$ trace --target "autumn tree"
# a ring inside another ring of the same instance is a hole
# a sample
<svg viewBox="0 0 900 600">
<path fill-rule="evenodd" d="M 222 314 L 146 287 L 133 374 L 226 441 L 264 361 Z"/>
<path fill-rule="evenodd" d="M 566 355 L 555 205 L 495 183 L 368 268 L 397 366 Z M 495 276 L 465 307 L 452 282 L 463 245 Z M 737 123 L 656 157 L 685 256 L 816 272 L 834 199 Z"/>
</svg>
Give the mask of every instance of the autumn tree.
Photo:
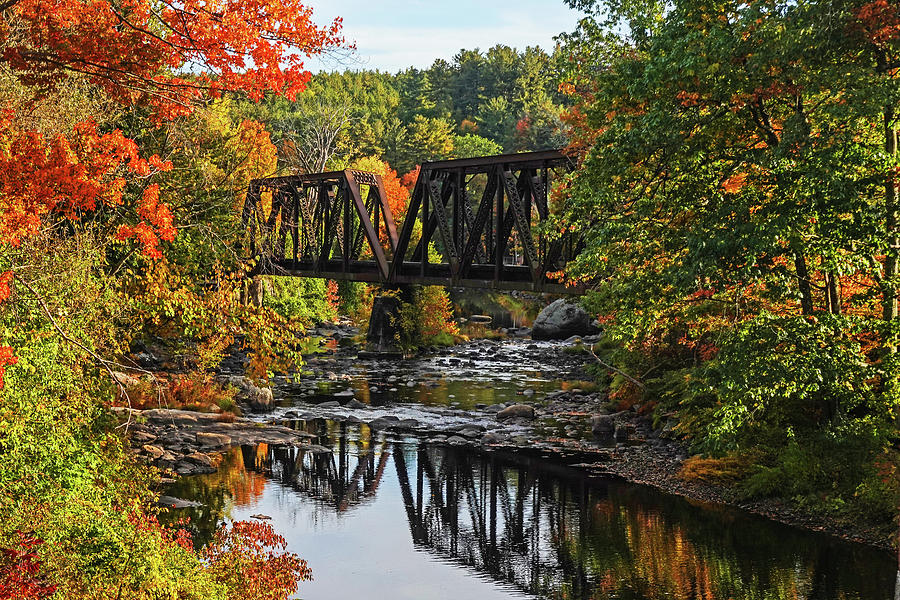
<svg viewBox="0 0 900 600">
<path fill-rule="evenodd" d="M 225 233 L 222 214 L 233 209 L 235 189 L 274 168 L 274 149 L 261 125 L 222 114 L 231 93 L 258 99 L 268 92 L 294 97 L 310 81 L 303 59 L 342 46 L 339 20 L 321 28 L 313 23 L 310 9 L 295 0 L 153 2 L 148 0 L 94 1 L 13 0 L 1 4 L 4 103 L 0 123 L 0 339 L 0 372 L 4 378 L 0 402 L 0 510 L 0 548 L 16 550 L 22 539 L 44 541 L 28 545 L 51 570 L 33 574 L 33 584 L 55 589 L 59 598 L 179 597 L 184 598 L 224 598 L 238 593 L 226 579 L 217 580 L 181 532 L 160 526 L 153 517 L 152 475 L 129 456 L 108 408 L 112 400 L 129 401 L 111 372 L 128 352 L 132 335 L 156 316 L 147 299 L 162 298 L 159 314 L 174 313 L 188 336 L 220 324 L 211 353 L 219 352 L 229 336 L 263 334 L 266 352 L 273 352 L 270 333 L 283 328 L 272 312 L 235 307 L 232 283 L 215 270 L 185 273 L 193 241 Z M 283 597 L 293 591 L 301 564 L 279 552 L 276 558 L 262 553 L 245 568 L 265 573 L 266 597 Z M 197 264 L 216 265 L 224 244 L 197 245 Z M 253 542 L 263 552 L 271 537 Z M 11 582 L 4 567 L 0 589 Z"/>
<path fill-rule="evenodd" d="M 624 346 L 608 357 L 635 374 L 650 373 L 644 384 L 657 393 L 645 398 L 682 411 L 683 425 L 702 449 L 719 452 L 764 445 L 770 452 L 767 491 L 786 480 L 797 493 L 810 493 L 828 483 L 809 474 L 837 452 L 848 460 L 829 466 L 844 494 L 872 474 L 872 461 L 892 432 L 889 415 L 896 404 L 894 359 L 881 356 L 894 345 L 895 234 L 895 118 L 890 109 L 900 98 L 895 72 L 886 67 L 894 39 L 890 4 L 765 1 L 751 4 L 696 1 L 626 4 L 572 0 L 570 4 L 591 14 L 565 41 L 571 69 L 560 87 L 580 101 L 567 118 L 573 129 L 573 150 L 581 164 L 564 195 L 564 226 L 584 235 L 587 246 L 568 273 L 597 283 L 592 305 L 609 323 L 608 338 Z M 807 468 L 801 474 L 778 462 L 787 455 Z M 624 383 L 619 394 L 624 400 L 635 391 Z M 850 461 L 848 447 L 860 452 Z"/>
</svg>

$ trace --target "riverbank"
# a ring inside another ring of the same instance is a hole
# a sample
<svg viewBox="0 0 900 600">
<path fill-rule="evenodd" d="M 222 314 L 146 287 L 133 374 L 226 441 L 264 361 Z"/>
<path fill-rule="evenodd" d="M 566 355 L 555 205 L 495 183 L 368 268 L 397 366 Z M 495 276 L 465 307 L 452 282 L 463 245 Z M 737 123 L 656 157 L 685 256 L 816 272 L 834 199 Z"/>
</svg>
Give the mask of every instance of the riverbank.
<svg viewBox="0 0 900 600">
<path fill-rule="evenodd" d="M 611 412 L 604 390 L 591 390 L 583 371 L 584 357 L 563 344 L 517 340 L 478 340 L 452 348 L 432 350 L 410 361 L 360 360 L 353 347 L 336 347 L 330 354 L 311 359 L 303 376 L 295 380 L 275 379 L 273 411 L 222 423 L 220 416 L 176 411 L 148 411 L 133 413 L 132 442 L 135 452 L 171 476 L 213 472 L 224 449 L 233 445 L 269 444 L 290 446 L 308 453 L 322 453 L 331 451 L 311 443 L 310 435 L 301 431 L 300 424 L 320 419 L 338 423 L 365 424 L 374 431 L 420 437 L 432 444 L 470 447 L 482 452 L 511 451 L 533 455 L 580 469 L 593 478 L 614 477 L 700 502 L 727 505 L 777 521 L 888 550 L 893 540 L 889 525 L 848 520 L 802 511 L 787 499 L 741 500 L 735 488 L 699 480 L 686 481 L 678 475 L 690 452 L 665 429 L 653 429 L 649 419 L 633 411 Z M 501 402 L 480 402 L 485 391 L 500 395 Z M 535 374 L 517 382 L 522 372 Z"/>
</svg>

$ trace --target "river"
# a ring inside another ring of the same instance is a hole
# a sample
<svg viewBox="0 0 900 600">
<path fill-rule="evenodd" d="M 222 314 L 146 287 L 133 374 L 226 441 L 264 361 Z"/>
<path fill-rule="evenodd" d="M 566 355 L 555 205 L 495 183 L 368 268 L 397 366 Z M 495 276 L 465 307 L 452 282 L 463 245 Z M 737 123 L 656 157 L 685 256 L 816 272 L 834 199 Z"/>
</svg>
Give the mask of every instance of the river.
<svg viewBox="0 0 900 600">
<path fill-rule="evenodd" d="M 546 599 L 807 599 L 886 600 L 892 597 L 896 565 L 889 553 L 773 522 L 726 507 L 695 502 L 609 477 L 595 476 L 562 461 L 527 452 L 448 443 L 447 435 L 433 435 L 437 426 L 465 427 L 467 413 L 485 405 L 522 400 L 524 394 L 539 396 L 566 385 L 567 366 L 537 364 L 525 349 L 539 347 L 526 340 L 463 347 L 422 359 L 392 363 L 327 358 L 313 361 L 309 378 L 279 385 L 280 406 L 272 418 L 317 436 L 311 441 L 332 451 L 319 454 L 263 445 L 232 448 L 216 474 L 181 478 L 166 493 L 204 504 L 175 516 L 190 516 L 197 544 L 205 543 L 219 522 L 266 517 L 288 541 L 289 549 L 308 561 L 315 580 L 302 584 L 298 597 L 307 600 L 366 598 L 408 600 L 541 598 Z M 414 423 L 408 432 L 371 427 L 365 422 L 391 414 Z M 333 406 L 342 392 L 344 401 L 351 394 L 365 405 L 360 411 Z M 510 425 L 503 435 L 527 437 L 527 430 Z"/>
</svg>

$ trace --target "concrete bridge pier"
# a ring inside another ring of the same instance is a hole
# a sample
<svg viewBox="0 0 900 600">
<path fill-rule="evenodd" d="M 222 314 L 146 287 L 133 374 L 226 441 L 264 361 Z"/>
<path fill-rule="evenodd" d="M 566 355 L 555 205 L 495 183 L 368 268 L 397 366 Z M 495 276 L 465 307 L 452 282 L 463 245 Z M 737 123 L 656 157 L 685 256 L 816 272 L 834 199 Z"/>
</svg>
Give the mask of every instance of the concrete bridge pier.
<svg viewBox="0 0 900 600">
<path fill-rule="evenodd" d="M 411 303 L 414 298 L 414 290 L 412 285 L 401 285 L 396 288 L 394 293 L 379 295 L 374 300 L 370 317 L 367 339 L 367 351 L 373 353 L 401 353 L 402 349 L 399 344 L 400 328 L 400 309 L 402 303 Z"/>
</svg>

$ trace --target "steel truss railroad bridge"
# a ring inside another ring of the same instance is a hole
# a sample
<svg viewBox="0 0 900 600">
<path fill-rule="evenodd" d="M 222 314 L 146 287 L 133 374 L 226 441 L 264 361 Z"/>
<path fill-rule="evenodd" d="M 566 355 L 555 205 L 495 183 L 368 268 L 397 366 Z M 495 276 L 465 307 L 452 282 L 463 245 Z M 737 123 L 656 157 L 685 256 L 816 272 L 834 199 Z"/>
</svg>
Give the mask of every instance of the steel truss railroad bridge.
<svg viewBox="0 0 900 600">
<path fill-rule="evenodd" d="M 412 284 L 572 293 L 553 277 L 581 250 L 581 242 L 569 235 L 546 231 L 550 216 L 548 191 L 555 180 L 573 167 L 569 159 L 556 150 L 423 163 L 399 232 L 380 175 L 354 170 L 260 179 L 250 182 L 242 215 L 255 265 L 253 273 L 370 282 L 395 287 Z"/>
</svg>

